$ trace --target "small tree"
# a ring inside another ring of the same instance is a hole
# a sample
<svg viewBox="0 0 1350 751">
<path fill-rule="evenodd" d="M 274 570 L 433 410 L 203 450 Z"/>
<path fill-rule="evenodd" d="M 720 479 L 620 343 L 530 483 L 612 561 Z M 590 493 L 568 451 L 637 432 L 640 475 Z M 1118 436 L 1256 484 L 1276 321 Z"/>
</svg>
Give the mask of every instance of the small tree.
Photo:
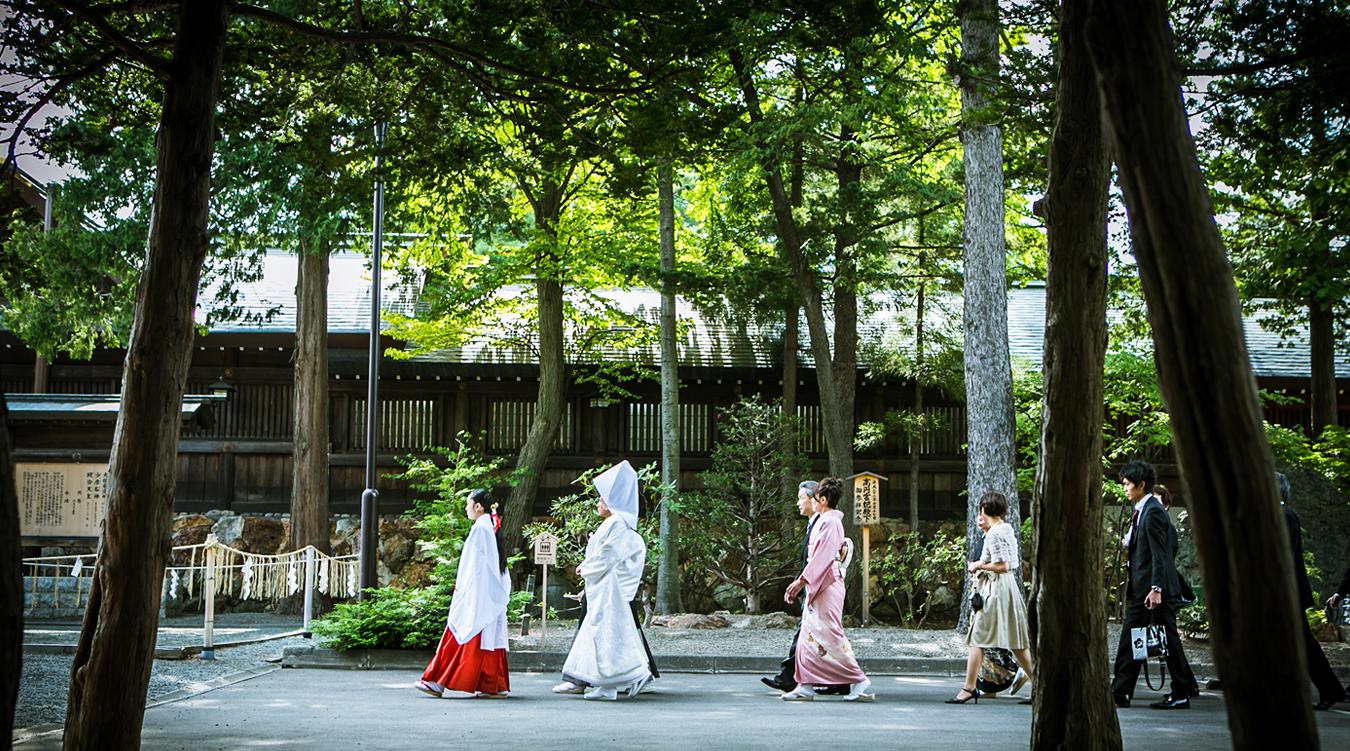
<svg viewBox="0 0 1350 751">
<path fill-rule="evenodd" d="M 761 598 L 773 584 L 791 579 L 797 572 L 797 539 L 783 536 L 784 522 L 796 514 L 795 498 L 783 496 L 782 476 L 801 477 L 809 470 L 803 456 L 797 452 L 784 453 L 785 438 L 794 438 L 799 428 L 796 419 L 784 416 L 778 406 L 750 396 L 721 411 L 719 425 L 721 440 L 712 453 L 712 468 L 700 474 L 704 488 L 681 498 L 682 517 L 699 520 L 681 531 L 681 546 L 692 566 L 710 571 L 720 582 L 742 590 L 746 613 L 761 613 Z"/>
</svg>

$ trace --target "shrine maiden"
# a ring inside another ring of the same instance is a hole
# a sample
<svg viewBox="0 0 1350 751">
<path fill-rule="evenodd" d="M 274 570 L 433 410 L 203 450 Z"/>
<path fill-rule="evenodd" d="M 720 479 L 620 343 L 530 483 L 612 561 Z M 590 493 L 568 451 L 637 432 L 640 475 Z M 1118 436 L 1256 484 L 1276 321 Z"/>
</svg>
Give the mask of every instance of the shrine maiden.
<svg viewBox="0 0 1350 751">
<path fill-rule="evenodd" d="M 447 619 L 447 627 L 433 659 L 415 686 L 420 690 L 439 698 L 447 691 L 470 693 L 479 698 L 506 698 L 510 690 L 507 659 L 508 643 L 506 613 L 510 592 L 510 581 L 506 569 L 506 555 L 500 539 L 500 518 L 496 511 L 497 505 L 485 488 L 470 492 L 466 502 L 466 514 L 473 523 L 461 552 L 454 591 Z"/>
<path fill-rule="evenodd" d="M 577 570 L 585 584 L 584 595 L 586 611 L 563 668 L 564 682 L 554 688 L 554 693 L 584 693 L 584 698 L 594 700 L 615 700 L 622 689 L 631 697 L 640 693 L 655 676 L 645 643 L 630 607 L 640 584 L 646 557 L 645 541 L 637 531 L 638 509 L 637 475 L 629 463 L 625 460 L 594 478 L 593 483 L 600 496 L 596 510 L 604 520 L 588 542 L 585 558 Z"/>
</svg>

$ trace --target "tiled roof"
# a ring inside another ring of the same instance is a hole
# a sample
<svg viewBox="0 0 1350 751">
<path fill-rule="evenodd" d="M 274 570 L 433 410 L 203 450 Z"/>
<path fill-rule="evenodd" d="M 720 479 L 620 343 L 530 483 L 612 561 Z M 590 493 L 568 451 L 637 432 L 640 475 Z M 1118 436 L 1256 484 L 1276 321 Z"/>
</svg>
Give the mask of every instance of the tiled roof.
<svg viewBox="0 0 1350 751">
<path fill-rule="evenodd" d="M 782 323 L 757 323 L 724 311 L 700 311 L 683 298 L 677 302 L 677 315 L 682 328 L 679 345 L 682 366 L 775 368 L 781 364 Z M 277 313 L 265 324 L 233 323 L 211 326 L 211 332 L 293 331 L 295 316 L 294 292 L 298 259 L 294 255 L 278 252 L 267 254 L 262 279 L 239 288 L 239 304 L 246 310 L 260 314 L 275 308 Z M 333 254 L 330 266 L 329 326 L 332 333 L 363 333 L 369 329 L 369 259 L 362 253 Z M 1245 317 L 1244 329 L 1255 374 L 1264 377 L 1309 377 L 1310 368 L 1306 330 L 1300 330 L 1287 341 L 1258 325 L 1266 314 L 1256 313 Z M 1045 307 L 1045 286 L 1032 285 L 1008 291 L 1009 343 L 1012 356 L 1037 366 L 1042 361 Z M 527 364 L 536 361 L 531 348 L 501 343 L 486 336 L 459 346 L 416 357 L 421 362 L 496 364 Z M 859 339 L 888 346 L 903 346 L 910 337 L 895 333 L 902 313 L 890 295 L 876 296 L 860 307 Z M 660 292 L 645 288 L 595 290 L 591 294 L 655 326 L 659 318 Z M 654 340 L 634 346 L 604 345 L 604 334 L 584 334 L 600 345 L 584 360 L 624 360 L 655 366 L 659 361 L 659 346 Z M 382 308 L 413 315 L 419 286 L 387 271 L 383 279 Z M 931 326 L 942 324 L 943 309 L 959 311 L 959 299 L 934 300 L 927 317 Z M 798 336 L 800 364 L 805 368 L 814 366 L 804 318 Z M 1337 378 L 1350 378 L 1350 348 L 1342 347 L 1336 357 Z M 521 286 L 502 289 L 501 296 L 512 297 L 531 293 Z"/>
<path fill-rule="evenodd" d="M 211 324 L 211 333 L 260 332 L 294 332 L 296 316 L 296 289 L 299 259 L 297 255 L 281 251 L 269 251 L 264 255 L 262 273 L 258 280 L 236 286 L 241 319 Z M 369 331 L 371 291 L 369 255 L 357 252 L 335 252 L 330 257 L 328 300 L 328 325 L 330 333 L 364 333 Z M 419 283 L 406 281 L 387 269 L 381 276 L 381 309 L 411 316 L 420 288 Z M 203 324 L 214 290 L 208 289 L 199 298 L 197 322 Z"/>
</svg>

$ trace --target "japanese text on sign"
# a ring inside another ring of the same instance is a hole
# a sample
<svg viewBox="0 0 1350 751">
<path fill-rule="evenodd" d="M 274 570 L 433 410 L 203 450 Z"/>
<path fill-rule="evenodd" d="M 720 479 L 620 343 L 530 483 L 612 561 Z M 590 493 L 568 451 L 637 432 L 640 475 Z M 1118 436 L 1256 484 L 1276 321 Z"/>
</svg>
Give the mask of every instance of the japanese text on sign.
<svg viewBox="0 0 1350 751">
<path fill-rule="evenodd" d="M 868 525 L 877 524 L 880 520 L 880 485 L 878 477 L 864 475 L 856 478 L 854 485 L 854 525 Z"/>
<path fill-rule="evenodd" d="M 15 466 L 15 487 L 19 505 L 21 537 L 97 537 L 106 511 L 107 497 L 107 467 L 101 464 L 54 464 L 20 463 Z"/>
</svg>

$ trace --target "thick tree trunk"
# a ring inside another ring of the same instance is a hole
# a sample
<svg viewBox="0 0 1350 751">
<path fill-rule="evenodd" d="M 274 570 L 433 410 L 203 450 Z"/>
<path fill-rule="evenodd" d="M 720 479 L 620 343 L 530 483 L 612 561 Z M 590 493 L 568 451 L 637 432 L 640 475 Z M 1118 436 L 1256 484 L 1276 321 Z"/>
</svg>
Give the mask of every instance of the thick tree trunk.
<svg viewBox="0 0 1350 751">
<path fill-rule="evenodd" d="M 1335 372 L 1335 357 L 1334 318 L 1330 305 L 1316 300 L 1309 300 L 1309 331 L 1311 382 L 1311 433 L 1313 437 L 1320 436 L 1325 427 L 1338 425 L 1337 404 L 1337 392 Z"/>
<path fill-rule="evenodd" d="M 64 739 L 65 749 L 133 749 L 138 747 L 158 621 L 164 567 L 169 550 L 181 405 L 191 355 L 194 307 L 201 266 L 207 251 L 207 222 L 215 112 L 229 6 L 222 0 L 202 0 L 182 5 L 157 142 L 157 179 L 146 261 L 140 282 L 124 368 L 122 395 L 110 462 L 108 510 L 79 646 L 73 660 Z"/>
<path fill-rule="evenodd" d="M 1239 302 L 1183 109 L 1166 3 L 1159 0 L 1128 4 L 1091 0 L 1088 40 L 1109 122 L 1155 346 L 1161 391 L 1168 410 L 1199 551 L 1210 617 L 1212 650 L 1224 687 L 1234 749 L 1317 748 L 1289 545 L 1279 513 L 1273 466 L 1242 332 Z"/>
<path fill-rule="evenodd" d="M 293 481 L 291 503 L 290 548 L 297 549 L 310 545 L 323 552 L 329 552 L 329 423 L 327 325 L 327 291 L 329 268 L 328 243 L 302 239 L 298 261 L 296 340 L 294 379 Z"/>
<path fill-rule="evenodd" d="M 22 564 L 16 491 L 13 480 L 14 468 L 6 402 L 0 393 L 0 471 L 0 518 L 0 633 L 9 634 L 0 639 L 0 748 L 9 748 L 13 734 L 15 711 L 22 667 L 23 615 L 24 602 Z"/>
<path fill-rule="evenodd" d="M 550 245 L 536 265 L 537 324 L 539 331 L 539 381 L 535 413 L 525 442 L 517 461 L 517 484 L 511 488 L 501 529 L 503 541 L 510 553 L 520 548 L 522 527 L 532 513 L 542 473 L 552 452 L 565 411 L 566 369 L 564 349 L 564 312 L 561 273 L 556 257 L 556 226 L 561 213 L 565 185 L 547 184 L 540 191 L 534 206 L 536 230 L 543 233 Z"/>
<path fill-rule="evenodd" d="M 674 613 L 683 611 L 681 593 L 678 547 L 678 518 L 671 506 L 679 492 L 681 448 L 680 444 L 678 355 L 676 331 L 675 246 L 675 223 L 673 167 L 669 160 L 664 160 L 658 168 L 658 199 L 660 262 L 662 275 L 660 326 L 661 358 L 662 448 L 662 480 L 667 489 L 660 508 L 660 537 L 661 543 L 655 608 L 657 613 Z"/>
<path fill-rule="evenodd" d="M 1048 265 L 1041 453 L 1033 499 L 1035 531 L 1034 639 L 1037 662 L 1031 748 L 1115 751 L 1123 747 L 1119 724 L 1110 693 L 1105 603 L 1098 577 L 1103 557 L 1102 436 L 1103 375 L 1106 338 L 1106 210 L 1110 163 L 1105 152 L 1095 74 L 1083 40 L 1086 0 L 1065 0 L 1061 3 L 1056 124 L 1050 147 L 1049 176 L 1044 212 L 1047 224 Z"/>
<path fill-rule="evenodd" d="M 961 4 L 962 52 L 962 76 L 961 80 L 963 165 L 965 174 L 964 265 L 964 361 L 968 431 L 967 478 L 967 552 L 973 554 L 981 535 L 975 523 L 979 498 L 988 491 L 1003 493 L 1009 501 L 1007 521 L 1017 528 L 1019 521 L 1016 480 L 1011 366 L 1008 342 L 1001 128 L 993 123 L 997 107 L 990 94 L 999 71 L 998 42 L 999 22 L 997 0 L 970 0 Z M 964 629 L 969 619 L 969 582 L 968 577 L 959 628 Z"/>
<path fill-rule="evenodd" d="M 846 342 L 839 361 L 831 350 L 830 336 L 825 317 L 822 293 L 804 253 L 789 194 L 784 184 L 780 162 L 766 143 L 762 145 L 765 184 L 771 201 L 778 236 L 778 247 L 793 277 L 807 322 L 819 393 L 831 474 L 843 478 L 853 474 L 853 394 L 856 377 L 856 341 Z M 762 124 L 763 116 L 757 90 L 744 60 L 734 49 L 730 55 L 752 124 Z M 845 531 L 860 551 L 860 532 L 852 522 L 852 494 L 849 488 L 839 508 L 844 514 Z M 846 587 L 847 596 L 846 609 L 852 609 L 860 602 L 859 567 L 851 568 Z M 845 295 L 853 295 L 852 320 L 846 320 L 841 330 L 839 318 L 851 315 L 847 309 L 842 316 L 836 311 L 836 332 L 852 330 L 856 337 L 856 292 L 850 289 Z M 843 389 L 835 372 L 846 372 L 853 381 Z M 852 354 L 852 365 L 846 368 L 842 360 Z M 833 343 L 837 354 L 840 342 Z"/>
</svg>

